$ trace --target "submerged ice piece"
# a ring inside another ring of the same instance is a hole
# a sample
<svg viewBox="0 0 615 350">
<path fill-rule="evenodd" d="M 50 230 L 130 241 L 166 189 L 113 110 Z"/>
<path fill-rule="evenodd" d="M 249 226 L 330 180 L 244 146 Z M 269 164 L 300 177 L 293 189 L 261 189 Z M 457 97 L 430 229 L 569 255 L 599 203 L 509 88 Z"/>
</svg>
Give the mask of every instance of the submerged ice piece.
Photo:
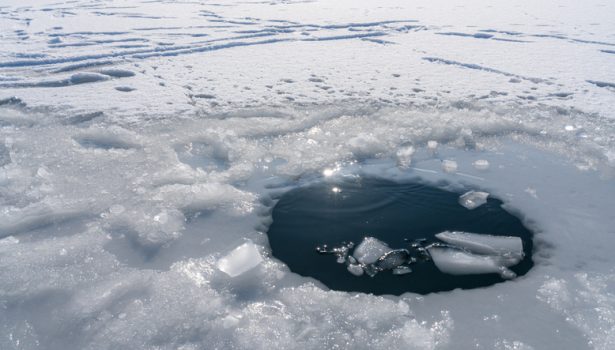
<svg viewBox="0 0 615 350">
<path fill-rule="evenodd" d="M 455 231 L 445 231 L 435 235 L 438 239 L 455 246 L 463 248 L 473 253 L 487 255 L 499 255 L 509 257 L 518 257 L 520 261 L 524 256 L 522 239 L 520 237 L 508 236 L 498 236 Z"/>
<path fill-rule="evenodd" d="M 249 241 L 236 248 L 225 256 L 219 259 L 216 265 L 221 271 L 232 277 L 238 276 L 252 269 L 260 264 L 263 260 L 257 247 L 253 242 Z"/>
<path fill-rule="evenodd" d="M 483 274 L 490 273 L 499 273 L 502 278 L 509 279 L 516 277 L 516 274 L 507 268 L 518 263 L 520 259 L 511 258 L 502 256 L 490 255 L 482 255 L 474 254 L 458 248 L 452 247 L 433 245 L 428 250 L 436 267 L 442 272 L 454 275 Z"/>
<path fill-rule="evenodd" d="M 397 249 L 389 252 L 383 255 L 376 261 L 374 265 L 378 268 L 384 270 L 394 269 L 407 262 L 410 257 L 409 251 L 405 249 Z"/>
<path fill-rule="evenodd" d="M 316 247 L 316 251 L 321 254 L 332 254 L 337 256 L 337 262 L 341 264 L 347 261 L 348 255 L 349 250 L 354 247 L 354 242 L 344 243 L 339 247 L 336 247 L 331 249 L 325 244 L 321 246 Z"/>
<path fill-rule="evenodd" d="M 473 191 L 469 191 L 459 197 L 459 204 L 470 210 L 472 210 L 486 203 L 489 193 L 485 192 Z"/>
<path fill-rule="evenodd" d="M 519 263 L 524 257 L 522 238 L 507 236 L 497 236 L 454 231 L 452 232 L 446 231 L 436 234 L 437 238 L 452 246 L 443 246 L 435 244 L 427 248 L 437 268 L 442 272 L 457 275 L 493 273 L 499 273 L 502 278 L 508 279 L 516 277 L 515 273 L 507 268 Z"/>
</svg>

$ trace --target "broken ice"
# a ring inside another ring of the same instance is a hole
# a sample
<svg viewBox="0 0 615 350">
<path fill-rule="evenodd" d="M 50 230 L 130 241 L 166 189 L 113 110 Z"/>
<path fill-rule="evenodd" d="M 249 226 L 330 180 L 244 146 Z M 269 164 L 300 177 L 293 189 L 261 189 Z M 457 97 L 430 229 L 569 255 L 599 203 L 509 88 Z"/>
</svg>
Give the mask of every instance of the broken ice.
<svg viewBox="0 0 615 350">
<path fill-rule="evenodd" d="M 473 191 L 469 191 L 459 197 L 459 204 L 470 210 L 472 210 L 486 203 L 489 193 L 485 192 Z"/>
<path fill-rule="evenodd" d="M 396 249 L 398 250 L 393 250 L 384 254 L 376 261 L 375 266 L 381 269 L 393 269 L 407 262 L 410 256 L 408 250 L 404 249 Z"/>
<path fill-rule="evenodd" d="M 354 242 L 344 243 L 340 247 L 330 248 L 326 245 L 319 246 L 315 249 L 321 254 L 332 254 L 338 256 L 337 263 L 346 263 L 347 270 L 352 274 L 356 276 L 360 276 L 364 274 L 373 277 L 381 271 L 390 270 L 396 275 L 406 274 L 412 271 L 406 264 L 413 264 L 416 260 L 410 256 L 410 252 L 406 249 L 392 249 L 385 243 L 373 237 L 365 237 L 361 242 L 354 250 L 352 255 L 348 254 L 350 249 L 354 248 Z"/>
<path fill-rule="evenodd" d="M 522 258 L 524 254 L 522 241 L 520 237 L 508 236 L 497 236 L 485 234 L 480 234 L 456 231 L 445 231 L 434 235 L 439 239 L 445 242 L 465 249 L 478 254 L 512 256 Z"/>
<path fill-rule="evenodd" d="M 392 274 L 397 275 L 402 275 L 407 274 L 412 272 L 412 270 L 410 267 L 406 266 L 400 266 L 398 267 L 397 267 L 392 270 Z"/>
<path fill-rule="evenodd" d="M 372 264 L 376 262 L 380 257 L 393 250 L 385 243 L 373 237 L 365 237 L 361 243 L 356 247 L 353 253 L 353 257 L 361 264 Z"/>
<path fill-rule="evenodd" d="M 483 274 L 492 273 L 499 273 L 502 278 L 509 279 L 516 277 L 515 273 L 507 268 L 514 265 L 520 260 L 500 256 L 488 255 L 482 255 L 474 254 L 458 248 L 434 245 L 428 248 L 430 254 L 436 267 L 442 272 L 454 275 Z"/>
<path fill-rule="evenodd" d="M 331 249 L 324 245 L 316 248 L 319 253 L 337 255 L 339 263 L 345 263 L 348 271 L 355 276 L 367 275 L 373 277 L 380 272 L 388 270 L 395 275 L 403 275 L 412 272 L 411 264 L 433 260 L 435 265 L 441 272 L 456 275 L 498 273 L 503 279 L 510 279 L 516 277 L 515 273 L 507 268 L 519 263 L 524 257 L 523 243 L 520 237 L 508 236 L 498 236 L 457 231 L 443 231 L 434 236 L 447 244 L 435 243 L 425 246 L 425 239 L 418 240 L 408 245 L 408 249 L 392 249 L 385 243 L 373 237 L 365 237 L 350 255 L 349 253 L 355 244 L 351 242 Z"/>
<path fill-rule="evenodd" d="M 432 245 L 427 248 L 437 268 L 442 272 L 457 275 L 495 273 L 499 273 L 502 278 L 509 279 L 516 277 L 515 273 L 507 268 L 519 263 L 524 257 L 522 240 L 518 237 L 506 236 L 497 236 L 464 232 L 452 232 L 447 231 L 436 234 L 437 238 L 452 245 L 450 246 Z"/>
<path fill-rule="evenodd" d="M 236 277 L 252 269 L 260 264 L 263 260 L 263 259 L 257 247 L 253 242 L 249 241 L 236 248 L 228 254 L 217 261 L 217 268 L 231 277 Z"/>
<path fill-rule="evenodd" d="M 350 264 L 347 266 L 347 270 L 352 274 L 356 276 L 360 276 L 363 275 L 364 271 L 361 265 L 355 264 Z"/>
</svg>

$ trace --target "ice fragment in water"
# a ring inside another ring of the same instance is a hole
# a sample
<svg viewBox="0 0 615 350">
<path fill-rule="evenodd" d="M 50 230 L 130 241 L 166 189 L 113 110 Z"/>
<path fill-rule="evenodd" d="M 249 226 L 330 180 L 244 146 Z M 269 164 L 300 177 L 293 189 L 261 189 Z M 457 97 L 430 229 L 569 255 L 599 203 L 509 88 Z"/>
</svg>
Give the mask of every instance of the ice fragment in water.
<svg viewBox="0 0 615 350">
<path fill-rule="evenodd" d="M 365 237 L 361 243 L 356 247 L 353 253 L 354 258 L 361 264 L 372 264 L 376 262 L 381 257 L 392 250 L 390 247 L 383 242 L 373 237 Z"/>
<path fill-rule="evenodd" d="M 363 267 L 365 272 L 368 276 L 373 277 L 379 272 L 381 271 L 381 270 L 377 268 L 372 264 L 368 264 L 370 265 L 364 265 Z"/>
<path fill-rule="evenodd" d="M 445 172 L 450 173 L 457 171 L 457 168 L 458 166 L 456 162 L 452 160 L 443 160 L 442 163 L 442 168 Z"/>
<path fill-rule="evenodd" d="M 507 268 L 518 263 L 520 259 L 513 259 L 501 256 L 487 255 L 478 255 L 459 249 L 451 247 L 444 247 L 435 245 L 428 248 L 430 254 L 435 265 L 441 272 L 456 275 L 498 273 L 503 279 L 510 279 L 516 277 L 516 274 Z"/>
<path fill-rule="evenodd" d="M 397 275 L 402 275 L 407 274 L 412 272 L 412 270 L 410 267 L 406 266 L 398 266 L 392 270 L 392 274 Z"/>
<path fill-rule="evenodd" d="M 408 260 L 409 256 L 409 252 L 405 249 L 396 249 L 398 250 L 393 250 L 383 255 L 376 261 L 375 266 L 380 269 L 386 270 L 395 268 L 403 264 Z"/>
<path fill-rule="evenodd" d="M 522 241 L 520 237 L 506 236 L 498 236 L 455 231 L 445 231 L 434 235 L 439 239 L 445 242 L 465 249 L 473 253 L 487 255 L 499 255 L 514 258 L 518 258 L 517 262 L 523 258 L 524 254 Z"/>
<path fill-rule="evenodd" d="M 231 277 L 236 277 L 252 269 L 260 264 L 263 260 L 257 247 L 253 242 L 249 241 L 241 245 L 217 261 L 217 268 Z"/>
<path fill-rule="evenodd" d="M 486 203 L 489 193 L 476 191 L 469 191 L 459 197 L 459 204 L 470 210 L 472 210 Z"/>
<path fill-rule="evenodd" d="M 316 247 L 317 252 L 321 254 L 332 254 L 337 256 L 337 263 L 343 263 L 347 261 L 348 255 L 349 250 L 354 247 L 354 242 L 344 243 L 343 242 L 342 246 L 329 249 L 329 247 L 325 244 L 321 246 Z"/>
<path fill-rule="evenodd" d="M 431 140 L 427 142 L 427 148 L 433 151 L 438 147 L 438 142 L 434 140 Z"/>
<path fill-rule="evenodd" d="M 347 270 L 352 274 L 356 276 L 360 276 L 363 275 L 364 271 L 361 265 L 355 264 L 350 264 L 347 266 Z"/>
<path fill-rule="evenodd" d="M 473 165 L 475 169 L 480 170 L 486 170 L 488 169 L 490 165 L 488 161 L 483 159 L 481 159 L 473 162 Z"/>
</svg>

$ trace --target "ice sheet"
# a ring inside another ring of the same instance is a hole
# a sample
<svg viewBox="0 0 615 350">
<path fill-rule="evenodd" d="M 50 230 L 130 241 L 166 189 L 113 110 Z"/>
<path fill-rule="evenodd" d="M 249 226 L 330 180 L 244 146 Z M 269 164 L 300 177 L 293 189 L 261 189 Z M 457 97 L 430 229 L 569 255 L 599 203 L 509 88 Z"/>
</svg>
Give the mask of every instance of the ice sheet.
<svg viewBox="0 0 615 350">
<path fill-rule="evenodd" d="M 356 349 L 457 349 L 461 348 L 614 349 L 615 312 L 613 254 L 615 147 L 613 117 L 615 72 L 613 2 L 591 0 L 583 2 L 529 1 L 492 3 L 485 1 L 332 1 L 202 2 L 113 0 L 104 2 L 77 1 L 3 0 L 0 9 L 0 233 L 0 343 L 1 349 L 246 349 L 313 349 L 342 347 Z M 324 174 L 330 177 L 364 174 L 458 188 L 481 188 L 504 201 L 504 205 L 536 233 L 533 269 L 521 279 L 482 289 L 453 291 L 424 296 L 377 297 L 324 290 L 317 282 L 293 274 L 281 263 L 262 253 L 260 265 L 234 279 L 219 270 L 216 262 L 248 238 L 266 253 L 271 207 L 282 191 Z M 455 160 L 456 171 L 444 172 L 442 160 Z"/>
</svg>

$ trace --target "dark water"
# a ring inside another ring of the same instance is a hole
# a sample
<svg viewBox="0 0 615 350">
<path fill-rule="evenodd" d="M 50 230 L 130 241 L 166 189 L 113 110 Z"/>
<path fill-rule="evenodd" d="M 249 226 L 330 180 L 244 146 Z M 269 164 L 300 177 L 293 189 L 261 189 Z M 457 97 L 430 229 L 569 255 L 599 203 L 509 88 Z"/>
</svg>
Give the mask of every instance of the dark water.
<svg viewBox="0 0 615 350">
<path fill-rule="evenodd" d="M 398 295 L 408 291 L 424 294 L 461 288 L 467 289 L 487 286 L 504 281 L 498 274 L 468 275 L 458 276 L 441 273 L 431 261 L 412 265 L 412 273 L 404 275 L 394 275 L 389 271 L 383 271 L 372 278 L 366 275 L 357 277 L 348 272 L 345 264 L 337 264 L 335 256 L 318 254 L 315 249 L 319 245 L 339 246 L 342 241 L 351 241 L 358 245 L 365 236 L 377 237 L 394 249 L 408 247 L 408 240 L 426 238 L 429 243 L 437 241 L 434 235 L 443 231 L 459 231 L 521 237 L 523 241 L 525 257 L 519 264 L 510 268 L 519 276 L 524 274 L 534 265 L 531 259 L 532 245 L 532 233 L 522 225 L 520 220 L 501 208 L 501 201 L 489 197 L 487 203 L 471 211 L 458 204 L 460 194 L 417 183 L 401 184 L 381 179 L 363 178 L 334 184 L 320 183 L 290 191 L 281 197 L 273 211 L 273 222 L 268 232 L 273 255 L 287 264 L 292 271 L 301 275 L 315 278 L 334 290 Z M 335 192 L 334 187 L 342 191 Z"/>
</svg>

